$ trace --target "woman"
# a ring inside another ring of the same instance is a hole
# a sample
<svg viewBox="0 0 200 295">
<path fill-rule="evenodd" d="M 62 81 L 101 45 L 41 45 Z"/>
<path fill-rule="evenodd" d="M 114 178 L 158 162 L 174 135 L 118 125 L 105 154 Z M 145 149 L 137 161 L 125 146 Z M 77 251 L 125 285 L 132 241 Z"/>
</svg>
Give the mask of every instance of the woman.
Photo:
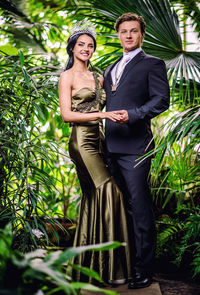
<svg viewBox="0 0 200 295">
<path fill-rule="evenodd" d="M 102 119 L 108 119 L 116 122 L 121 118 L 116 112 L 101 112 L 105 101 L 105 94 L 102 88 L 103 82 L 103 77 L 99 77 L 96 73 L 88 70 L 89 61 L 96 47 L 96 42 L 94 32 L 88 29 L 77 29 L 68 39 L 67 51 L 69 56 L 69 60 L 65 70 L 61 75 L 59 85 L 59 97 L 61 113 L 63 120 L 72 124 L 72 130 L 69 142 L 69 152 L 72 160 L 75 164 L 83 195 L 81 203 L 79 216 L 75 238 L 74 246 L 78 246 L 101 243 L 111 241 L 119 241 L 128 243 L 126 247 L 120 247 L 112 251 L 96 252 L 87 252 L 77 257 L 75 261 L 76 264 L 90 268 L 98 272 L 105 281 L 115 283 L 123 283 L 125 278 L 130 277 L 130 257 L 128 236 L 126 218 L 122 195 L 118 188 L 111 177 L 104 161 L 103 144 Z M 79 272 L 75 272 L 75 280 L 80 281 L 86 281 L 90 279 Z"/>
</svg>

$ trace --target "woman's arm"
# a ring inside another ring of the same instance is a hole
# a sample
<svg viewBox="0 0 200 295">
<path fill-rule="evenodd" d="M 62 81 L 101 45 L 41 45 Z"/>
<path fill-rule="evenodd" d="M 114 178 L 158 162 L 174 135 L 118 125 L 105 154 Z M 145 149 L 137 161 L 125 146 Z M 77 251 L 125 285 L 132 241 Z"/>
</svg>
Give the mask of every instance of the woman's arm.
<svg viewBox="0 0 200 295">
<path fill-rule="evenodd" d="M 59 84 L 59 101 L 62 119 L 66 122 L 86 122 L 101 119 L 109 119 L 115 122 L 119 120 L 120 119 L 120 115 L 116 114 L 113 112 L 97 112 L 89 113 L 73 112 L 71 109 L 71 102 L 72 92 L 73 78 L 72 73 L 66 71 L 61 74 Z"/>
</svg>

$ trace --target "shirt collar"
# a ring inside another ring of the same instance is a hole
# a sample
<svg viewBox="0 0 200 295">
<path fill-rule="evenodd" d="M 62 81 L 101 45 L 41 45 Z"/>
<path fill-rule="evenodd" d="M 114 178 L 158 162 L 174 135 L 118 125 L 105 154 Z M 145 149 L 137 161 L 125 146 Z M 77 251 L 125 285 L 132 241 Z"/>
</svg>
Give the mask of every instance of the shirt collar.
<svg viewBox="0 0 200 295">
<path fill-rule="evenodd" d="M 141 47 L 139 48 L 137 48 L 131 51 L 126 53 L 127 52 L 123 52 L 123 56 L 127 55 L 130 56 L 130 60 L 131 59 L 137 55 L 140 51 L 142 51 Z"/>
</svg>

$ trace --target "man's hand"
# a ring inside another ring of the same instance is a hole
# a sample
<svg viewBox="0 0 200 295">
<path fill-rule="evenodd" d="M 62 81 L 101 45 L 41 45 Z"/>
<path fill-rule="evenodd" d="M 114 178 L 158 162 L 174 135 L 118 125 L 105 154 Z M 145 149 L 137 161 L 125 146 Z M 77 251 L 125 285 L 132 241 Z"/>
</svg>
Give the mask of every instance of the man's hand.
<svg viewBox="0 0 200 295">
<path fill-rule="evenodd" d="M 119 115 L 120 115 L 120 119 L 117 120 L 117 123 L 122 124 L 124 124 L 128 122 L 129 120 L 128 112 L 125 110 L 117 110 L 119 111 L 115 111 L 113 112 Z"/>
</svg>

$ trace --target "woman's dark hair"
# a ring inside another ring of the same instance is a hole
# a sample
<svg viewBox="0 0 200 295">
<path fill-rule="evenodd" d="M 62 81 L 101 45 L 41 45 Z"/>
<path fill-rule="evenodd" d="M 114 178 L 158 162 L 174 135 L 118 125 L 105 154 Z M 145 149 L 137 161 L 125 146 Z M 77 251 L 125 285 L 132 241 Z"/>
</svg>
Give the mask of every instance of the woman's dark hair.
<svg viewBox="0 0 200 295">
<path fill-rule="evenodd" d="M 66 70 L 70 69 L 73 65 L 74 63 L 74 59 L 73 52 L 72 52 L 77 41 L 77 40 L 80 36 L 85 34 L 92 38 L 94 43 L 94 52 L 96 48 L 96 41 L 92 34 L 88 33 L 84 33 L 86 32 L 78 34 L 77 34 L 71 37 L 70 36 L 67 42 L 67 47 L 66 49 L 69 56 L 69 58 L 66 65 L 65 70 Z M 88 62 L 89 64 L 89 61 Z"/>
</svg>

